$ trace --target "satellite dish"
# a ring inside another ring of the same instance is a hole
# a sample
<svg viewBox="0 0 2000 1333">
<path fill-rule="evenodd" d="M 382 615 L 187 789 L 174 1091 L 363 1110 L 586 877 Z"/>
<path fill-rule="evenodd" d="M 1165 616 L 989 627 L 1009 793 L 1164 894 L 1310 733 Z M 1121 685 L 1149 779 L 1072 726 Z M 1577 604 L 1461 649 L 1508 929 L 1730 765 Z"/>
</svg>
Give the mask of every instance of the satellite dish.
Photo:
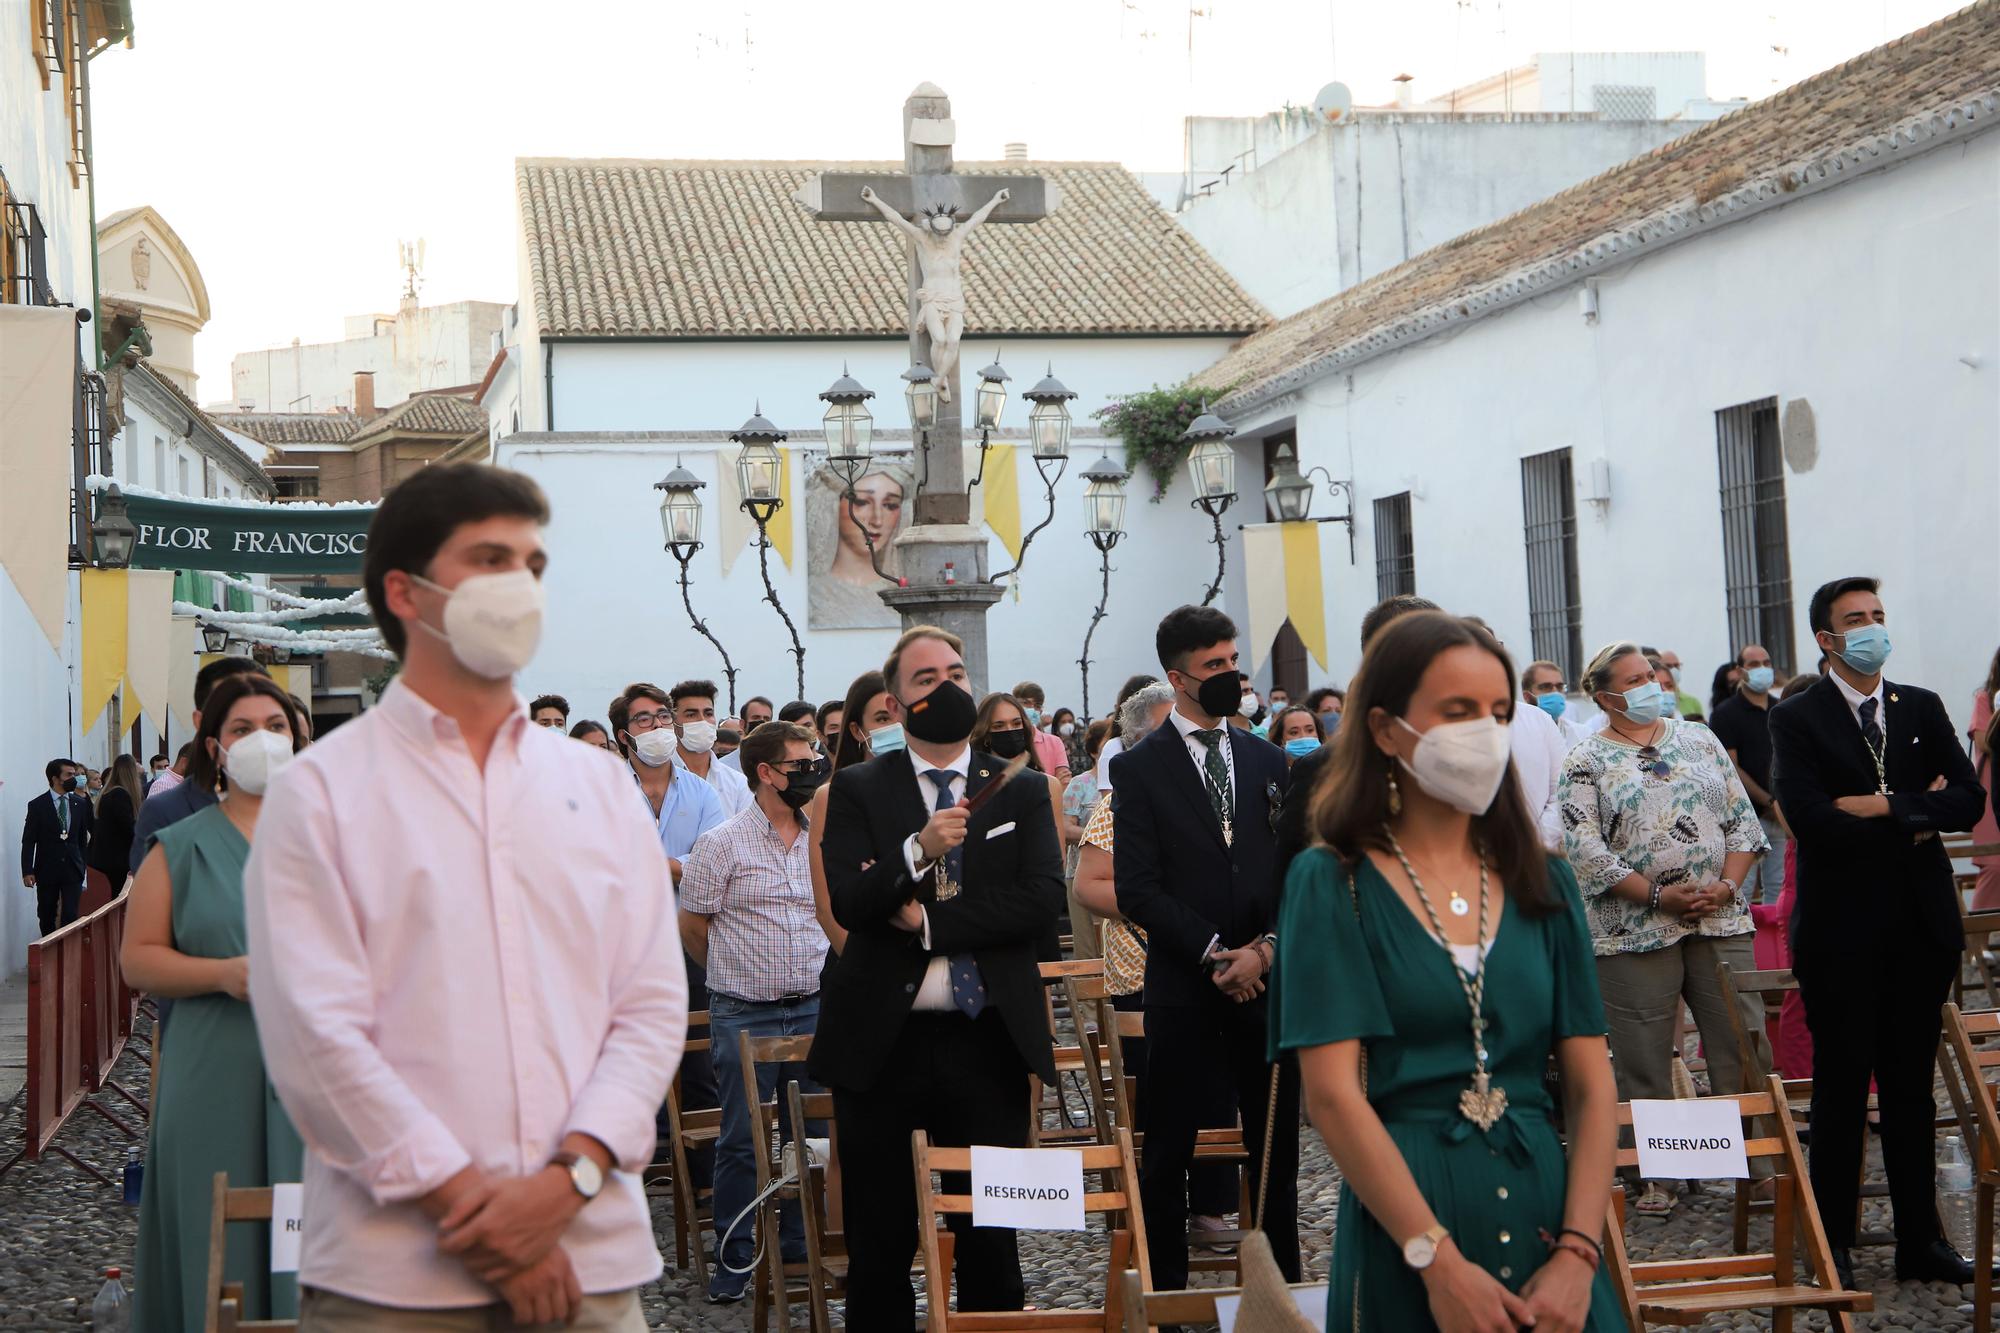
<svg viewBox="0 0 2000 1333">
<path fill-rule="evenodd" d="M 1335 81 L 1324 86 L 1316 96 L 1313 105 L 1315 110 L 1329 123 L 1337 123 L 1347 117 L 1353 108 L 1353 97 L 1350 89 L 1343 83 Z"/>
</svg>

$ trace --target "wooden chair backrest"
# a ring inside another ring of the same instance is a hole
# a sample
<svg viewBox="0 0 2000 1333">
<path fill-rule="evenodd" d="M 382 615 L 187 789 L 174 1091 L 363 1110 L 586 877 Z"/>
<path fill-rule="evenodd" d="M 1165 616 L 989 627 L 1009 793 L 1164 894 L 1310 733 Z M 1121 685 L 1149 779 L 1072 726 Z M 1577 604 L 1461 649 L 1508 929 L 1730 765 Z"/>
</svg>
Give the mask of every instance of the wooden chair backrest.
<svg viewBox="0 0 2000 1333">
<path fill-rule="evenodd" d="M 1079 1152 L 1086 1175 L 1097 1173 L 1100 1189 L 1085 1192 L 1084 1212 L 1106 1215 L 1110 1244 L 1103 1306 L 1096 1309 L 1055 1309 L 1021 1312 L 960 1312 L 950 1309 L 952 1233 L 942 1224 L 949 1215 L 971 1215 L 974 1202 L 970 1194 L 944 1194 L 933 1183 L 933 1173 L 969 1173 L 972 1149 L 932 1146 L 922 1129 L 912 1135 L 930 1333 L 948 1333 L 952 1330 L 1025 1330 L 1092 1329 L 1115 1333 L 1123 1327 L 1124 1290 L 1117 1275 L 1129 1268 L 1143 1274 L 1150 1272 L 1139 1193 L 1139 1181 L 1130 1135 L 1121 1129 L 1116 1143 L 1050 1150 Z"/>
<path fill-rule="evenodd" d="M 225 1281 L 226 1225 L 232 1222 L 270 1222 L 273 1208 L 273 1189 L 266 1187 L 231 1189 L 226 1172 L 217 1172 L 212 1179 L 212 1198 L 204 1308 L 205 1333 L 233 1333 L 237 1330 L 296 1330 L 296 1321 L 245 1320 L 242 1316 L 244 1294 L 240 1284 Z"/>
<path fill-rule="evenodd" d="M 1798 989 L 1797 980 L 1789 969 L 1739 970 L 1722 961 L 1716 968 L 1719 986 L 1724 996 L 1727 1015 L 1739 1056 L 1746 1086 L 1758 1086 L 1772 1073 L 1773 1056 L 1766 1033 L 1751 1033 L 1744 1020 L 1739 1000 L 1741 996 L 1754 994 L 1764 1001 L 1767 1010 L 1773 1006 L 1773 998 Z"/>
<path fill-rule="evenodd" d="M 1080 959 L 1065 959 L 1037 964 L 1043 983 L 1057 982 L 1070 977 L 1103 976 L 1104 962 L 1102 958 L 1084 958 Z"/>
<path fill-rule="evenodd" d="M 771 1100 L 765 1101 L 758 1096 L 757 1065 L 805 1064 L 813 1039 L 809 1036 L 755 1036 L 745 1032 L 738 1034 L 741 1079 L 754 1141 L 761 1148 L 756 1154 L 758 1193 L 767 1187 L 781 1168 L 780 1146 L 776 1140 L 780 1095 L 775 1088 Z M 790 1133 L 799 1134 L 799 1130 L 794 1126 Z"/>
<path fill-rule="evenodd" d="M 1100 974 L 1065 978 L 1063 983 L 1070 1012 L 1077 1030 L 1084 1063 L 1084 1075 L 1098 1141 L 1109 1143 L 1117 1123 L 1115 1103 L 1109 1084 L 1110 1077 L 1108 1028 L 1116 1011 L 1111 1007 L 1107 980 Z"/>
<path fill-rule="evenodd" d="M 1969 1108 L 1978 1126 L 1978 1169 L 1990 1174 L 2000 1170 L 2000 1109 L 1996 1109 L 1994 1078 L 2000 1075 L 2000 1011 L 1962 1012 L 1956 1004 L 1948 1002 L 1941 1008 L 1946 1047 L 1957 1067 L 1958 1082 L 1954 1092 L 1961 1089 L 1971 1104 Z"/>
<path fill-rule="evenodd" d="M 839 1150 L 839 1135 L 832 1094 L 827 1092 L 804 1092 L 796 1079 L 787 1084 L 787 1099 L 793 1124 L 824 1122 L 829 1140 L 829 1160 L 813 1189 L 803 1191 L 802 1206 L 810 1231 L 814 1217 L 819 1218 L 819 1235 L 839 1246 L 835 1252 L 844 1253 L 844 1207 Z"/>
</svg>

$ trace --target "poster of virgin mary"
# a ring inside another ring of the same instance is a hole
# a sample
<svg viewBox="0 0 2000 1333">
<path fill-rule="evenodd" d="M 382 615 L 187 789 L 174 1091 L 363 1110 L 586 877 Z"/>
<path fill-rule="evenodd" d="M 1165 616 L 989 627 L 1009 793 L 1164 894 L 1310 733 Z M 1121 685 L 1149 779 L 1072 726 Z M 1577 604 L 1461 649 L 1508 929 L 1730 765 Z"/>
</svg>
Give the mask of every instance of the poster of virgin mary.
<svg viewBox="0 0 2000 1333">
<path fill-rule="evenodd" d="M 875 458 L 853 484 L 851 496 L 842 478 L 824 463 L 814 471 L 806 487 L 808 626 L 813 629 L 897 628 L 901 618 L 878 598 L 878 591 L 891 585 L 873 568 L 877 562 L 892 581 L 900 572 L 894 542 L 912 516 L 913 474 L 906 461 Z M 871 561 L 870 542 L 877 556 Z"/>
</svg>

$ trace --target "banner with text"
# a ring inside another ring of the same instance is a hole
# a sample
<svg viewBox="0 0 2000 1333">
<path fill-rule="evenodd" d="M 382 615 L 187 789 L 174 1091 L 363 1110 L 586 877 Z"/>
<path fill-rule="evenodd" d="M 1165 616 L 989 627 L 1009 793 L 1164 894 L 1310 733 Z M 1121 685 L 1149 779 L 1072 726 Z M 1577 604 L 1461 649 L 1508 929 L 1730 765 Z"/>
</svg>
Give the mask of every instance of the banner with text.
<svg viewBox="0 0 2000 1333">
<path fill-rule="evenodd" d="M 127 496 L 127 513 L 137 532 L 130 565 L 140 568 L 214 570 L 298 575 L 356 573 L 362 569 L 368 527 L 376 510 L 372 507 L 257 506 L 132 496 Z"/>
</svg>

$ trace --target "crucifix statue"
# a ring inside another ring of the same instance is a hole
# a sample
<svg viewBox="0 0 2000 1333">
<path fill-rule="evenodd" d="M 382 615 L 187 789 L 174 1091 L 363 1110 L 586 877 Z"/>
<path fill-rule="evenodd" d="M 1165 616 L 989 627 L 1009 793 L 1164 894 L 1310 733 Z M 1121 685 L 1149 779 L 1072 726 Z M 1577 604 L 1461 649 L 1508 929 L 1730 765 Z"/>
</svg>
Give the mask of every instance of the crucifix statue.
<svg viewBox="0 0 2000 1333">
<path fill-rule="evenodd" d="M 937 624 L 960 635 L 975 694 L 985 689 L 985 610 L 1003 590 L 987 582 L 986 535 L 973 526 L 964 469 L 959 386 L 959 345 L 967 327 L 977 327 L 977 310 L 968 311 L 960 265 L 968 236 L 984 223 L 1017 224 L 1037 222 L 1057 209 L 1061 194 L 1052 180 L 1029 173 L 998 175 L 958 174 L 953 169 L 954 122 L 945 92 L 926 82 L 907 99 L 904 108 L 905 172 L 826 172 L 809 179 L 793 196 L 818 222 L 889 222 L 906 236 L 911 257 L 905 286 L 911 363 L 929 368 L 941 403 L 937 419 L 920 443 L 920 486 L 914 522 L 898 539 L 907 586 L 883 589 L 882 599 L 901 613 L 904 625 Z"/>
</svg>

